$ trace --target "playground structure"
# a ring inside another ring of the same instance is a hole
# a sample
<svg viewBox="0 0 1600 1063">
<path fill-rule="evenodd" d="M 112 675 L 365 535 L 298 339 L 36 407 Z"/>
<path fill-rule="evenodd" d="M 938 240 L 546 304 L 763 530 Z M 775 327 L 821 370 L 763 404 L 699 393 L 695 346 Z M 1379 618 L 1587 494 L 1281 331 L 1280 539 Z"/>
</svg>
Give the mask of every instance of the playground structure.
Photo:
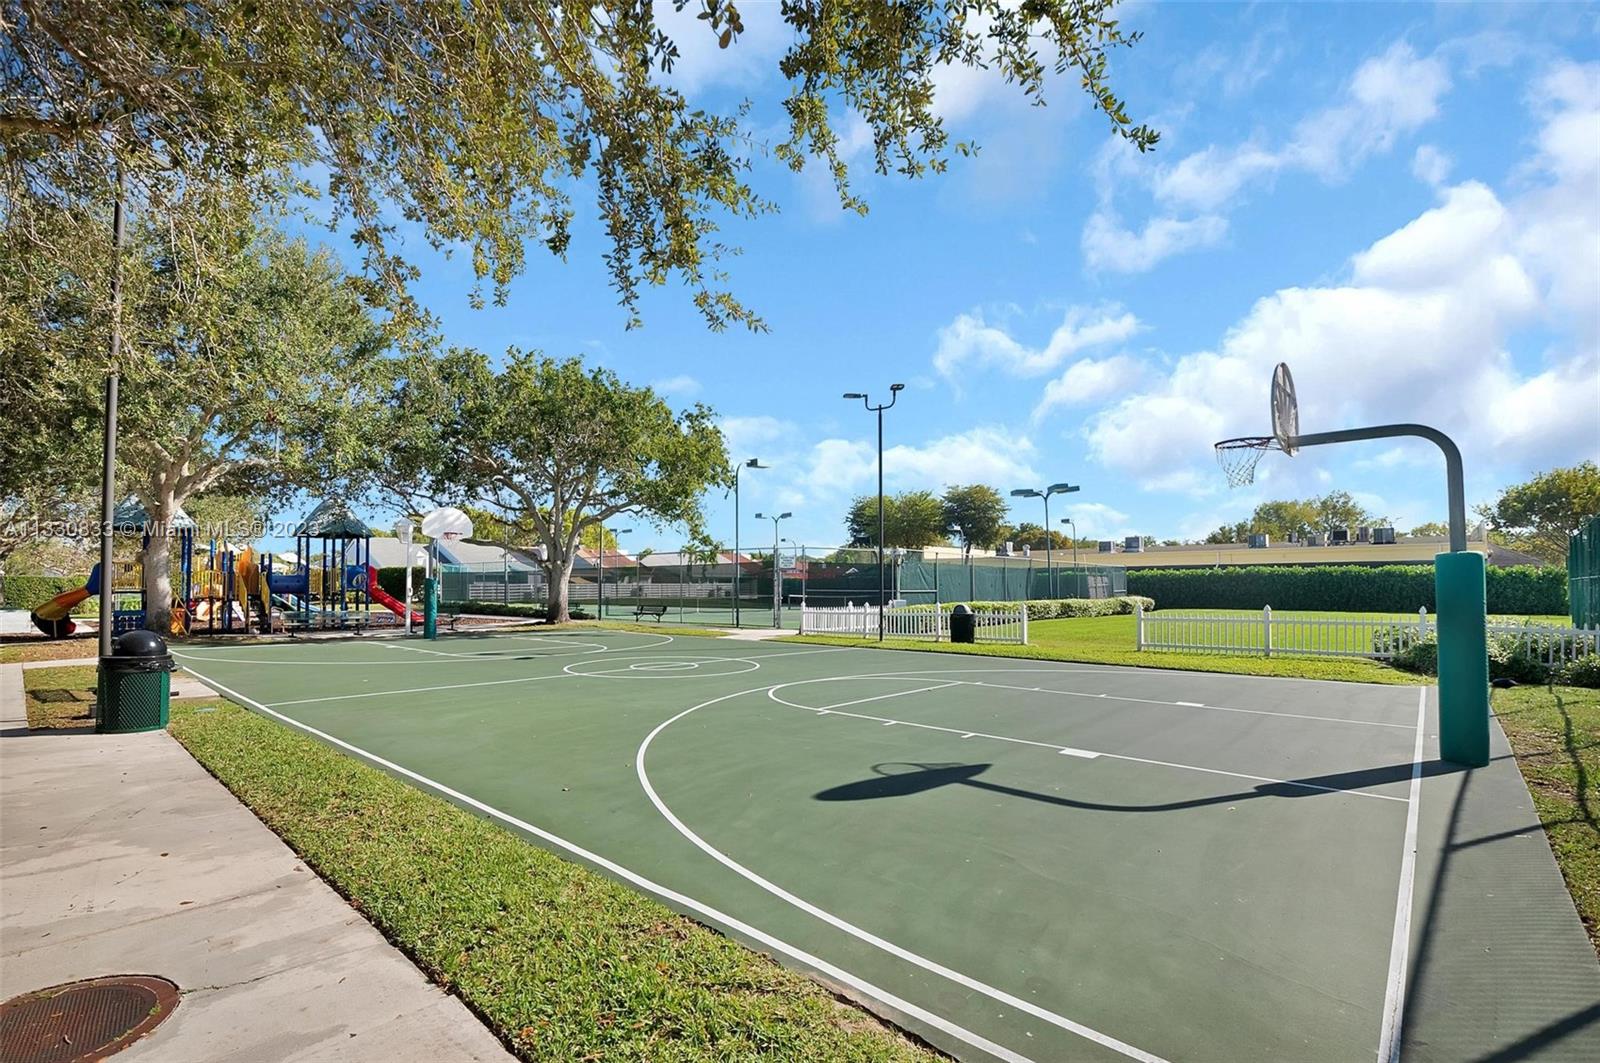
<svg viewBox="0 0 1600 1063">
<path fill-rule="evenodd" d="M 407 611 L 402 602 L 379 588 L 376 568 L 370 564 L 370 530 L 341 503 L 328 499 L 317 506 L 296 529 L 295 562 L 276 568 L 274 555 L 258 553 L 254 547 L 213 540 L 199 551 L 195 543 L 196 523 L 180 509 L 171 522 L 177 545 L 170 631 L 171 636 L 254 634 L 304 630 L 359 629 L 389 617 L 373 611 L 373 605 L 404 619 Z M 113 596 L 113 631 L 119 633 L 145 627 L 146 615 L 141 567 L 136 561 L 115 565 L 109 582 L 97 563 L 83 586 L 60 594 L 31 612 L 33 625 L 50 639 L 71 637 L 78 629 L 70 614 L 77 605 L 105 591 Z M 145 508 L 131 496 L 116 507 L 113 524 L 115 534 L 141 534 L 141 548 L 148 543 L 153 524 Z M 413 624 L 422 624 L 422 614 L 412 611 Z"/>
</svg>

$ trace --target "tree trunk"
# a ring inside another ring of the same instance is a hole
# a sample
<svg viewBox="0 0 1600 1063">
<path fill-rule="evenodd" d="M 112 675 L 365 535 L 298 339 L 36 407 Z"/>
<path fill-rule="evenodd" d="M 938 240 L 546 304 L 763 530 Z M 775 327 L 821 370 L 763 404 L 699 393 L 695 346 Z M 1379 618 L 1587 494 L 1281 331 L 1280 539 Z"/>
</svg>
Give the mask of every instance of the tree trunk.
<svg viewBox="0 0 1600 1063">
<path fill-rule="evenodd" d="M 544 571 L 547 584 L 547 623 L 564 623 L 570 620 L 568 593 L 569 582 L 576 555 L 575 551 L 560 559 L 554 557 L 555 551 L 549 551 L 549 558 L 544 565 Z"/>
<path fill-rule="evenodd" d="M 142 577 L 145 612 L 145 627 L 164 636 L 170 632 L 172 591 L 171 572 L 171 542 L 167 525 L 168 517 L 157 516 L 148 542 L 141 553 Z M 102 575 L 102 588 L 109 587 L 108 576 Z M 160 507 L 170 513 L 173 507 L 165 505 Z"/>
</svg>

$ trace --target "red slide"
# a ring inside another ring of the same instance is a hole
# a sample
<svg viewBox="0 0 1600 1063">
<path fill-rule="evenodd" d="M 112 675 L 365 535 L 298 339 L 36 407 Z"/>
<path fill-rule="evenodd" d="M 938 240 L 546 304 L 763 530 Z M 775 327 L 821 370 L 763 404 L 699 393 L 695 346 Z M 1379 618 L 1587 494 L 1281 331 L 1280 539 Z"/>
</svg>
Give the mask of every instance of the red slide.
<svg viewBox="0 0 1600 1063">
<path fill-rule="evenodd" d="M 404 605 L 397 599 L 383 590 L 379 584 L 379 578 L 377 569 L 369 564 L 367 572 L 367 589 L 371 600 L 384 607 L 399 616 L 404 617 L 406 612 Z M 412 611 L 411 616 L 413 625 L 423 625 L 424 617 L 420 612 Z"/>
</svg>

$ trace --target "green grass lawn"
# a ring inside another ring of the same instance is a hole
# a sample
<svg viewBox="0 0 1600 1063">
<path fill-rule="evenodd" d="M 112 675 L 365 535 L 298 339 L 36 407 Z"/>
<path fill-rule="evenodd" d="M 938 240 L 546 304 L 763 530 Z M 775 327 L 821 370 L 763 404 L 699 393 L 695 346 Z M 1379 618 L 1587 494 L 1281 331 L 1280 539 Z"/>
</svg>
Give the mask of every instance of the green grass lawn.
<svg viewBox="0 0 1600 1063">
<path fill-rule="evenodd" d="M 1526 686 L 1492 692 L 1492 706 L 1513 747 L 1519 765 L 1575 903 L 1593 941 L 1600 949 L 1600 690 L 1558 686 Z"/>
<path fill-rule="evenodd" d="M 1379 662 L 1358 658 L 1227 655 L 1173 651 L 1136 650 L 1135 618 L 1129 614 L 1101 617 L 1034 621 L 1029 623 L 1029 646 L 985 644 L 959 646 L 915 640 L 889 640 L 881 644 L 884 648 L 1145 667 L 1394 684 L 1418 684 L 1432 680 L 1395 669 Z M 792 636 L 779 641 L 800 641 L 831 645 L 867 645 L 869 640 L 844 636 L 807 636 Z"/>
<path fill-rule="evenodd" d="M 42 730 L 81 730 L 94 728 L 94 720 L 91 710 L 96 688 L 96 666 L 73 666 L 68 667 L 24 669 L 23 677 L 28 728 Z"/>
<path fill-rule="evenodd" d="M 58 640 L 29 640 L 9 642 L 0 645 L 0 664 L 93 657 L 98 656 L 98 639 L 92 635 L 85 638 L 70 638 Z"/>
</svg>

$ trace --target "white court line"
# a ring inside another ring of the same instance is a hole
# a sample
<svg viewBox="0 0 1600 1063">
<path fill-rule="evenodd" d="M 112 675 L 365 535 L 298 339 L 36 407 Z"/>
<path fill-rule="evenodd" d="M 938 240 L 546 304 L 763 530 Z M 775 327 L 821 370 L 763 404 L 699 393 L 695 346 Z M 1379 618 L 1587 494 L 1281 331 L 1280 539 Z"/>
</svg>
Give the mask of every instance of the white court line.
<svg viewBox="0 0 1600 1063">
<path fill-rule="evenodd" d="M 1042 693 L 1073 697 L 1105 699 L 1134 703 L 1204 709 L 1208 711 L 1229 712 L 1275 717 L 1367 726 L 1410 729 L 1410 724 L 1393 723 L 1348 719 L 1270 710 L 1257 710 L 1238 707 L 1204 704 L 1188 701 L 1170 701 L 1100 693 L 1093 693 L 1045 688 L 1030 688 L 983 681 L 958 681 L 977 686 L 1034 693 Z"/>
<path fill-rule="evenodd" d="M 366 692 L 277 702 L 269 704 L 278 707 L 322 703 L 343 700 L 406 695 L 410 694 L 491 686 L 528 683 L 551 679 L 570 677 L 570 673 L 561 672 L 547 675 L 478 682 Z"/>
<path fill-rule="evenodd" d="M 1413 902 L 1422 767 L 1427 701 L 1427 687 L 1418 690 L 1418 709 L 1407 817 L 1388 975 L 1377 1058 L 1378 1063 L 1398 1063 L 1401 1051 L 1411 919 Z"/>
<path fill-rule="evenodd" d="M 831 706 L 824 709 L 815 709 L 779 698 L 775 692 L 790 683 L 768 689 L 767 694 L 769 699 L 782 706 L 814 712 L 818 715 L 837 715 L 865 721 L 878 722 L 884 726 L 897 725 L 958 735 L 963 739 L 977 737 L 1010 743 L 1048 749 L 1061 753 L 1092 759 L 1102 755 L 1095 752 L 1044 742 L 970 731 L 917 722 L 875 716 L 868 714 L 839 711 L 840 706 Z M 928 687 L 899 693 L 904 694 L 921 693 L 942 688 L 938 687 Z M 870 701 L 899 695 L 882 695 L 877 698 L 861 699 Z M 853 705 L 861 702 L 846 702 L 841 705 Z"/>
<path fill-rule="evenodd" d="M 1076 754 L 1091 758 L 1104 758 L 1316 791 L 1403 803 L 1405 798 L 1358 789 L 1337 787 L 1231 771 L 1112 752 L 1077 749 Z M 893 720 L 901 725 L 971 737 L 981 737 L 1003 742 L 1045 748 L 1059 751 L 1076 748 L 1051 743 L 900 720 Z M 778 684 L 768 689 L 767 697 L 779 705 L 822 715 L 818 708 L 786 700 L 778 695 L 778 691 L 791 687 L 863 678 L 895 678 L 897 673 L 822 678 Z M 837 707 L 829 706 L 825 714 L 851 717 L 878 722 L 889 719 L 869 715 L 835 711 Z M 929 687 L 921 690 L 905 691 L 900 694 L 920 693 L 939 688 Z M 963 685 L 960 681 L 952 681 L 944 686 Z M 840 705 L 857 704 L 847 702 Z"/>
<path fill-rule="evenodd" d="M 646 757 L 652 741 L 670 725 L 700 709 L 766 689 L 770 697 L 773 688 L 755 688 L 718 697 L 691 707 L 661 723 L 648 734 L 636 751 L 636 771 L 641 785 L 654 806 L 678 832 L 712 858 L 766 891 L 818 919 L 889 954 L 962 986 L 1143 1063 L 1165 1063 L 1159 1057 L 927 958 L 884 939 L 810 903 L 761 876 L 715 848 L 685 825 L 664 802 L 651 784 L 646 768 Z"/>
<path fill-rule="evenodd" d="M 322 740 L 561 849 L 653 895 L 752 940 L 858 992 L 866 998 L 964 1042 L 1007 1063 L 1031 1063 L 1029 1058 L 860 978 L 846 970 L 691 897 L 668 888 L 594 852 L 398 764 L 278 712 L 196 672 L 201 681 L 229 697 Z M 1153 1063 L 1164 1063 L 1156 1057 L 1143 1054 L 1134 1057 Z M 762 687 L 740 693 L 759 692 Z"/>
<path fill-rule="evenodd" d="M 961 685 L 956 681 L 950 681 L 944 683 L 857 699 L 821 707 L 815 710 L 821 713 L 830 712 L 840 709 L 867 703 L 942 689 L 954 685 Z"/>
</svg>

